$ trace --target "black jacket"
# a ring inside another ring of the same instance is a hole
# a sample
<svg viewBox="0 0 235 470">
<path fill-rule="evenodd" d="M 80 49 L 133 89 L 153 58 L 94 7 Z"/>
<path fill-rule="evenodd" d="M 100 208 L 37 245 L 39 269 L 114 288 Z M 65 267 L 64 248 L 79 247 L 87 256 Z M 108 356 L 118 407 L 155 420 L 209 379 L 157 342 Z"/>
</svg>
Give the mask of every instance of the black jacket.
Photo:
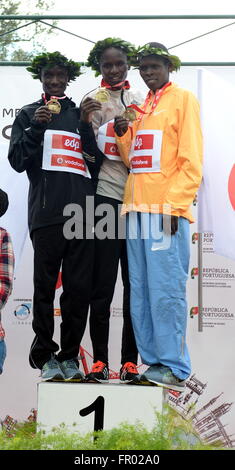
<svg viewBox="0 0 235 470">
<path fill-rule="evenodd" d="M 47 124 L 36 122 L 33 118 L 36 109 L 44 104 L 43 99 L 23 107 L 16 118 L 13 124 L 8 157 L 11 165 L 17 172 L 22 172 L 26 170 L 30 183 L 28 201 L 28 212 L 29 232 L 41 227 L 62 223 L 67 219 L 63 215 L 63 211 L 65 206 L 70 203 L 79 204 L 82 209 L 81 221 L 87 222 L 85 207 L 86 207 L 86 196 L 90 196 L 94 195 L 94 185 L 91 179 L 75 173 L 43 170 L 41 167 L 42 163 L 43 145 L 44 133 L 47 129 L 62 130 L 70 132 L 77 133 L 80 114 L 79 110 L 72 101 L 67 98 L 61 101 L 61 112 L 57 115 L 53 115 L 51 122 Z M 88 161 L 87 164 L 90 171 L 92 173 L 97 163 Z"/>
<path fill-rule="evenodd" d="M 97 143 L 92 125 L 92 123 L 87 123 L 83 121 L 79 121 L 78 125 L 79 133 L 80 133 L 83 152 L 83 154 L 86 158 L 86 161 L 92 161 L 92 158 L 95 159 L 96 164 L 92 172 L 92 178 L 94 182 L 95 188 L 97 188 L 99 171 L 105 157 L 105 156 L 99 148 Z"/>
</svg>

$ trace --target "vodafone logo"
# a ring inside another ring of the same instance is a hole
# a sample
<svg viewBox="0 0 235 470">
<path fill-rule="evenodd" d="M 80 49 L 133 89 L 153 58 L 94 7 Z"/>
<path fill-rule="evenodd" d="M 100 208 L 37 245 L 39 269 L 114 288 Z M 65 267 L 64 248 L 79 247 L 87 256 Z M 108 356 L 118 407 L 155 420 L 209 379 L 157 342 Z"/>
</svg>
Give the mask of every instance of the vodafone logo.
<svg viewBox="0 0 235 470">
<path fill-rule="evenodd" d="M 85 165 L 83 159 L 81 159 L 67 155 L 62 156 L 60 155 L 52 154 L 51 159 L 51 165 L 54 166 L 61 166 L 69 168 L 74 167 L 75 167 L 82 170 L 83 171 L 85 171 Z"/>
<path fill-rule="evenodd" d="M 152 166 L 152 158 L 151 154 L 150 156 L 144 155 L 146 156 L 140 157 L 136 156 L 131 159 L 131 165 L 133 169 L 136 168 L 151 168 Z"/>
<path fill-rule="evenodd" d="M 104 152 L 107 156 L 108 155 L 120 156 L 117 145 L 111 142 L 106 142 L 105 145 Z"/>
<path fill-rule="evenodd" d="M 113 126 L 114 124 L 114 120 L 111 121 L 107 123 L 106 123 L 99 128 L 98 137 L 98 141 L 97 141 L 99 149 L 103 152 L 108 159 L 116 161 L 120 161 L 121 159 L 117 144 L 116 143 L 114 130 Z"/>
<path fill-rule="evenodd" d="M 112 153 L 116 153 L 117 149 L 117 147 L 118 146 L 114 145 L 110 147 L 110 152 Z"/>
<path fill-rule="evenodd" d="M 228 181 L 228 191 L 230 202 L 234 210 L 235 210 L 235 164 L 234 164 L 231 170 Z"/>
</svg>

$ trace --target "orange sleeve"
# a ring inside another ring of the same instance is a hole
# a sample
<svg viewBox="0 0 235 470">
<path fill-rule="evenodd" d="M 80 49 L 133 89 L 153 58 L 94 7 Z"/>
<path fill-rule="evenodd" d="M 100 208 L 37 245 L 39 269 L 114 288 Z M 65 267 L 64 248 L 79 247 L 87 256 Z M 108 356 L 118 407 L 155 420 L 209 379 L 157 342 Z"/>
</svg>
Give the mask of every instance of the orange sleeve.
<svg viewBox="0 0 235 470">
<path fill-rule="evenodd" d="M 187 92 L 184 97 L 183 106 L 180 119 L 178 136 L 179 142 L 178 146 L 177 163 L 179 171 L 178 176 L 169 190 L 166 196 L 165 203 L 171 205 L 173 210 L 187 210 L 191 204 L 200 185 L 202 177 L 202 156 L 203 152 L 202 135 L 200 121 L 200 114 L 199 103 L 192 93 Z"/>
</svg>

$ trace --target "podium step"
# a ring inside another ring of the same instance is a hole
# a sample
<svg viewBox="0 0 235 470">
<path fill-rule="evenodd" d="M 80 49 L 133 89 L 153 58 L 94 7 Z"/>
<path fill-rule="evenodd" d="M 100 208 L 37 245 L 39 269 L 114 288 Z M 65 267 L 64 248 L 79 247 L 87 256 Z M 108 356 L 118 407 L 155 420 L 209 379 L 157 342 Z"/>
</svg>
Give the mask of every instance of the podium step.
<svg viewBox="0 0 235 470">
<path fill-rule="evenodd" d="M 64 424 L 68 432 L 78 432 L 83 435 L 94 430 L 106 429 L 107 430 L 117 426 L 122 423 L 134 424 L 138 421 L 142 422 L 150 431 L 155 423 L 155 411 L 162 412 L 164 397 L 162 388 L 153 386 L 144 386 L 117 384 L 69 383 L 61 382 L 57 383 L 51 382 L 43 382 L 38 384 L 37 429 L 50 433 L 54 428 Z"/>
</svg>

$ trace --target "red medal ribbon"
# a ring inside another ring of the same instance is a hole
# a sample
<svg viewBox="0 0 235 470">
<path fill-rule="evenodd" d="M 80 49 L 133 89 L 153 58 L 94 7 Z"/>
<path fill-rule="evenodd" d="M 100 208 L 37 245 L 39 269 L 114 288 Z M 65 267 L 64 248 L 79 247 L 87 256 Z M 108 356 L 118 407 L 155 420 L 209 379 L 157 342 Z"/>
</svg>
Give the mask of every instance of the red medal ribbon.
<svg viewBox="0 0 235 470">
<path fill-rule="evenodd" d="M 125 80 L 114 85 L 113 86 L 109 84 L 103 79 L 102 79 L 101 83 L 101 87 L 105 87 L 105 88 L 114 90 L 122 88 L 123 89 L 129 89 L 130 87 L 129 81 L 127 80 Z"/>
<path fill-rule="evenodd" d="M 151 110 L 148 114 L 151 114 L 155 109 L 160 100 L 160 99 L 166 88 L 172 84 L 172 82 L 168 82 L 160 89 L 156 90 L 154 97 L 154 100 L 152 105 Z M 152 98 L 151 90 L 150 90 L 147 95 L 145 102 L 143 106 L 142 114 L 147 114 L 146 111 L 147 108 Z M 138 118 L 139 122 L 141 120 L 143 116 L 141 114 Z"/>
<path fill-rule="evenodd" d="M 146 112 L 142 110 L 139 106 L 135 104 L 130 104 L 132 105 L 128 105 L 127 108 L 128 110 L 128 108 L 132 108 L 138 112 L 143 114 L 147 114 Z"/>
<path fill-rule="evenodd" d="M 54 96 L 50 96 L 50 99 L 53 99 L 62 100 L 68 97 L 65 95 L 61 97 Z M 46 99 L 46 95 L 44 94 L 42 94 L 42 98 L 45 104 L 47 104 L 48 100 Z"/>
</svg>

